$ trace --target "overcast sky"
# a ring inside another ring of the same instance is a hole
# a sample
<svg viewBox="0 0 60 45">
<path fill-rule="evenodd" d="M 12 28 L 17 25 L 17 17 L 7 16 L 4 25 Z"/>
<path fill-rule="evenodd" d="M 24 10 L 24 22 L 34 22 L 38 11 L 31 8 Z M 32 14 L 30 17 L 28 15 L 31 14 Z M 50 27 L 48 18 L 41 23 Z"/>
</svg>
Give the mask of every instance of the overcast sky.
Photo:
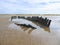
<svg viewBox="0 0 60 45">
<path fill-rule="evenodd" d="M 0 14 L 7 14 L 5 13 L 12 14 L 47 14 L 45 13 L 50 14 L 60 14 L 60 0 L 0 0 Z"/>
</svg>

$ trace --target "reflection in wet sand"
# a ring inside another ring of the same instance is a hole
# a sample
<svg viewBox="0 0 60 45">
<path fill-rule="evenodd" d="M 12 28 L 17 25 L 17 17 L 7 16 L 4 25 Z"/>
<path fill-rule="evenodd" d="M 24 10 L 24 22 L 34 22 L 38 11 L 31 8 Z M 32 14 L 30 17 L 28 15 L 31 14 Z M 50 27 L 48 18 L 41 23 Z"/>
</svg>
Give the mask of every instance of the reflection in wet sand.
<svg viewBox="0 0 60 45">
<path fill-rule="evenodd" d="M 50 32 L 50 28 L 46 27 L 45 29 L 44 27 L 44 30 Z"/>
<path fill-rule="evenodd" d="M 28 29 L 28 28 L 24 26 L 22 26 L 23 31 L 29 30 Z"/>
<path fill-rule="evenodd" d="M 41 28 L 42 28 L 46 31 L 50 32 L 50 27 L 46 27 L 42 26 Z"/>
<path fill-rule="evenodd" d="M 44 29 L 46 31 L 50 32 L 50 27 L 48 27 L 44 26 L 37 22 L 33 22 L 36 24 L 39 26 L 40 26 L 40 28 Z"/>
<path fill-rule="evenodd" d="M 28 32 L 30 34 L 34 29 L 31 28 Z"/>
<path fill-rule="evenodd" d="M 34 29 L 33 28 L 29 28 L 24 26 L 19 26 L 21 27 L 23 31 L 27 31 L 28 30 L 29 35 Z"/>
</svg>

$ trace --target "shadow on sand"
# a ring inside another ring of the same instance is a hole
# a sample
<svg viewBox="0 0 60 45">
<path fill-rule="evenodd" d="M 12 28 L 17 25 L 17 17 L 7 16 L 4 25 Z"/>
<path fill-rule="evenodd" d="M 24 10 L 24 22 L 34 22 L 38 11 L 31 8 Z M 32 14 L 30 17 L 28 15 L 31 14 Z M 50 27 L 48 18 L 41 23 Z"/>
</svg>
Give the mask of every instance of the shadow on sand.
<svg viewBox="0 0 60 45">
<path fill-rule="evenodd" d="M 42 25 L 38 23 L 33 22 L 37 25 L 41 27 L 40 28 L 44 29 L 44 31 L 50 32 L 50 28 Z M 21 26 L 23 30 L 23 31 L 27 31 L 28 30 L 29 35 L 34 29 L 35 31 L 35 29 L 23 26 Z"/>
<path fill-rule="evenodd" d="M 23 31 L 27 31 L 27 29 L 29 34 L 34 30 L 36 29 L 25 27 L 26 26 L 22 26 Z"/>
<path fill-rule="evenodd" d="M 27 31 L 28 29 L 28 34 L 30 34 L 34 29 L 35 31 L 35 29 L 24 27 L 22 27 L 23 31 Z M 39 25 L 40 27 L 40 28 L 44 29 L 44 31 L 50 32 L 50 28 L 48 27 L 43 26 Z"/>
</svg>

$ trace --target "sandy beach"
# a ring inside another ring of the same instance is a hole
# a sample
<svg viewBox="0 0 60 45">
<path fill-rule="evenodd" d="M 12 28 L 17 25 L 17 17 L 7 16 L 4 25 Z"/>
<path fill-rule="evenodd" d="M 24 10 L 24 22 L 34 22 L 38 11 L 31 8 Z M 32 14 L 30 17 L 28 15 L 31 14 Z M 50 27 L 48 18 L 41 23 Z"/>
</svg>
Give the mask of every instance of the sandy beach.
<svg viewBox="0 0 60 45">
<path fill-rule="evenodd" d="M 10 22 L 9 23 L 9 19 L 11 16 L 15 16 L 13 15 L 0 15 L 0 45 L 60 45 L 60 16 L 58 15 L 59 16 L 55 15 L 56 16 L 50 15 L 51 16 L 45 15 L 47 16 L 42 15 L 42 17 L 46 17 L 52 20 L 51 24 L 49 28 L 40 27 L 40 29 L 30 29 L 32 28 L 27 29 L 24 27 L 17 26 L 14 24 Z M 40 14 L 39 16 L 41 16 Z M 23 16 L 24 16 L 24 15 L 23 14 Z"/>
</svg>

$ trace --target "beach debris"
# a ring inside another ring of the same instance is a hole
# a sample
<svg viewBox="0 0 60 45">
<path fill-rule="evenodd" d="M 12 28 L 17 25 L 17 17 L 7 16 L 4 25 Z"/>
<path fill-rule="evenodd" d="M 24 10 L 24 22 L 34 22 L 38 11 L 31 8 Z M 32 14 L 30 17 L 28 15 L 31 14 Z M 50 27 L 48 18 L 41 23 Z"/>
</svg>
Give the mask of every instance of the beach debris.
<svg viewBox="0 0 60 45">
<path fill-rule="evenodd" d="M 28 27 L 35 28 L 37 27 L 35 26 L 34 25 L 33 27 L 32 22 L 37 22 L 42 25 L 48 27 L 50 26 L 51 20 L 47 19 L 47 17 L 43 18 L 44 17 L 34 16 L 30 17 L 20 16 L 12 16 L 11 19 L 11 21 L 13 21 L 15 24 L 19 26 L 19 25 Z M 14 22 L 14 21 L 15 21 L 16 22 Z M 22 22 L 22 23 L 21 24 L 21 22 Z"/>
<path fill-rule="evenodd" d="M 14 19 L 12 16 L 11 21 L 12 22 L 17 25 L 20 26 L 24 26 L 30 28 L 36 29 L 38 26 L 31 21 L 27 20 L 23 18 L 18 17 L 20 18 L 16 17 L 16 19 L 14 15 Z"/>
</svg>

